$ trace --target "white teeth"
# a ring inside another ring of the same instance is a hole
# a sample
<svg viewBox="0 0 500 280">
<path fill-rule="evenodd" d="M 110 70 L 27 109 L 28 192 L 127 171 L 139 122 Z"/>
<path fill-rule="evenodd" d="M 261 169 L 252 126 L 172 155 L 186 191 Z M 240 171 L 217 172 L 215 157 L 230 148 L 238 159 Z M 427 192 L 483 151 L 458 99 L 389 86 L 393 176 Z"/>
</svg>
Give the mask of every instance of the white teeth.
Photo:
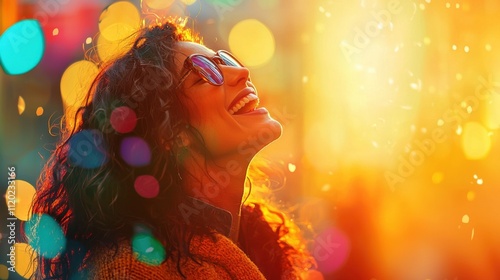
<svg viewBox="0 0 500 280">
<path fill-rule="evenodd" d="M 229 111 L 230 114 L 232 115 L 242 108 L 243 107 L 248 103 L 254 100 L 256 100 L 259 98 L 254 94 L 253 93 L 248 95 L 247 96 L 240 100 L 240 102 L 233 106 Z"/>
</svg>

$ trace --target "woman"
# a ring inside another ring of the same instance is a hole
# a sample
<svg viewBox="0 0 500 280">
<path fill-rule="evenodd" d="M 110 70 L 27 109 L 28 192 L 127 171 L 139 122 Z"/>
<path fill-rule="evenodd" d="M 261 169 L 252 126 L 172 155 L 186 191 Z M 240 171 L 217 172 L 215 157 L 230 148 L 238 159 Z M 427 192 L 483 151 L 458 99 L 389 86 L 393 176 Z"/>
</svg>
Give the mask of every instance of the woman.
<svg viewBox="0 0 500 280">
<path fill-rule="evenodd" d="M 247 174 L 250 162 L 257 152 L 281 135 L 281 125 L 270 117 L 267 110 L 258 106 L 259 101 L 257 91 L 250 79 L 249 70 L 228 52 L 211 50 L 202 45 L 200 39 L 189 30 L 172 21 L 142 29 L 129 52 L 104 66 L 92 85 L 86 105 L 80 109 L 74 128 L 56 149 L 44 171 L 33 207 L 33 213 L 46 213 L 59 223 L 65 235 L 65 244 L 57 256 L 52 258 L 40 250 L 36 277 L 46 279 L 271 279 L 298 279 L 306 274 L 314 261 L 304 251 L 300 239 L 293 239 L 282 215 L 258 204 L 242 205 Z M 28 238 L 36 249 L 41 241 L 36 222 L 27 230 Z M 275 217 L 272 221 L 263 216 Z"/>
</svg>

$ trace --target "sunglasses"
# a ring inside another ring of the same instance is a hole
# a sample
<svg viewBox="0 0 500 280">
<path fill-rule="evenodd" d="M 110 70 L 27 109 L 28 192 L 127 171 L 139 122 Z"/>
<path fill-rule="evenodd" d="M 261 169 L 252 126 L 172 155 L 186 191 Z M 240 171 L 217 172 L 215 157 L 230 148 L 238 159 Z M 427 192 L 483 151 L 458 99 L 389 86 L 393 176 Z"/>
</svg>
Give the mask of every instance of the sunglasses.
<svg viewBox="0 0 500 280">
<path fill-rule="evenodd" d="M 234 67 L 244 67 L 235 57 L 228 52 L 223 50 L 217 51 L 215 56 L 211 58 L 201 54 L 192 54 L 185 60 L 184 64 L 184 68 L 187 68 L 188 70 L 181 78 L 179 83 L 177 87 L 181 85 L 192 71 L 199 75 L 202 79 L 212 85 L 216 86 L 220 86 L 224 84 L 224 78 L 221 70 L 218 65 L 224 65 Z"/>
</svg>

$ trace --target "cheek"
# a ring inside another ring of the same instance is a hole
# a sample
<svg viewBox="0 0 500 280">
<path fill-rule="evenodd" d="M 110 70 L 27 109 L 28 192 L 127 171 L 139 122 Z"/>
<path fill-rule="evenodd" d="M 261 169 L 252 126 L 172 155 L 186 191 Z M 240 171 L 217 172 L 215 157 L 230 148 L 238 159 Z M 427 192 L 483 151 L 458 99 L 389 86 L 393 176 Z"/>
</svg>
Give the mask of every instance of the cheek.
<svg viewBox="0 0 500 280">
<path fill-rule="evenodd" d="M 192 126 L 199 127 L 215 125 L 223 119 L 225 110 L 224 105 L 224 100 L 219 92 L 211 90 L 207 90 L 200 87 L 201 88 L 195 91 L 191 91 L 186 94 L 187 96 L 183 102 L 188 110 L 190 115 L 190 122 Z"/>
</svg>

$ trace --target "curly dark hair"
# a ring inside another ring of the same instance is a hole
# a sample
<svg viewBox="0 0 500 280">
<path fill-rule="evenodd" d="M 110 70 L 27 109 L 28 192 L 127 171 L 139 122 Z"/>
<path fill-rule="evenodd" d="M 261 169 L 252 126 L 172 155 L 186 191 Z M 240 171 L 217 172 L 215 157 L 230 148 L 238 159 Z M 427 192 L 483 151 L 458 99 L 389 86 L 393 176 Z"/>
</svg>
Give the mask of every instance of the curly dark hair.
<svg viewBox="0 0 500 280">
<path fill-rule="evenodd" d="M 178 271 L 182 275 L 179 263 L 182 256 L 194 258 L 189 251 L 190 240 L 195 235 L 211 235 L 214 221 L 211 227 L 202 223 L 186 223 L 178 206 L 189 196 L 181 186 L 183 170 L 183 151 L 177 144 L 178 134 L 187 131 L 202 143 L 202 139 L 197 131 L 189 125 L 189 115 L 181 100 L 182 89 L 177 87 L 180 77 L 175 65 L 175 46 L 177 42 L 186 41 L 201 43 L 201 39 L 189 29 L 180 26 L 173 21 L 166 22 L 141 29 L 129 51 L 125 54 L 104 65 L 92 84 L 85 103 L 78 111 L 72 127 L 62 131 L 61 140 L 49 159 L 37 183 L 37 192 L 32 208 L 32 214 L 47 214 L 60 224 L 66 239 L 66 248 L 56 258 L 48 258 L 38 254 L 35 279 L 69 279 L 85 268 L 85 262 L 94 248 L 104 245 L 118 247 L 118 240 L 131 238 L 137 225 L 146 226 L 164 247 L 167 257 L 178 258 Z M 136 137 L 148 145 L 151 156 L 147 164 L 132 166 L 126 162 L 120 152 L 121 144 L 126 137 Z M 110 120 L 114 110 L 124 107 L 132 109 L 137 117 L 133 131 L 123 133 L 115 129 Z M 290 254 L 291 246 L 277 242 L 273 245 L 276 250 L 258 253 L 255 248 L 248 254 L 264 273 L 279 263 L 278 259 L 270 264 L 266 254 Z M 134 181 L 140 175 L 149 175 L 155 178 L 161 187 L 154 200 L 140 196 L 134 189 Z M 276 241 L 287 232 L 283 221 L 275 230 L 268 223 L 262 226 Z M 249 209 L 248 217 L 264 221 L 259 207 Z M 249 239 L 253 227 L 247 233 L 243 232 L 244 247 L 250 248 Z M 273 272 L 272 278 L 280 276 Z"/>
</svg>

